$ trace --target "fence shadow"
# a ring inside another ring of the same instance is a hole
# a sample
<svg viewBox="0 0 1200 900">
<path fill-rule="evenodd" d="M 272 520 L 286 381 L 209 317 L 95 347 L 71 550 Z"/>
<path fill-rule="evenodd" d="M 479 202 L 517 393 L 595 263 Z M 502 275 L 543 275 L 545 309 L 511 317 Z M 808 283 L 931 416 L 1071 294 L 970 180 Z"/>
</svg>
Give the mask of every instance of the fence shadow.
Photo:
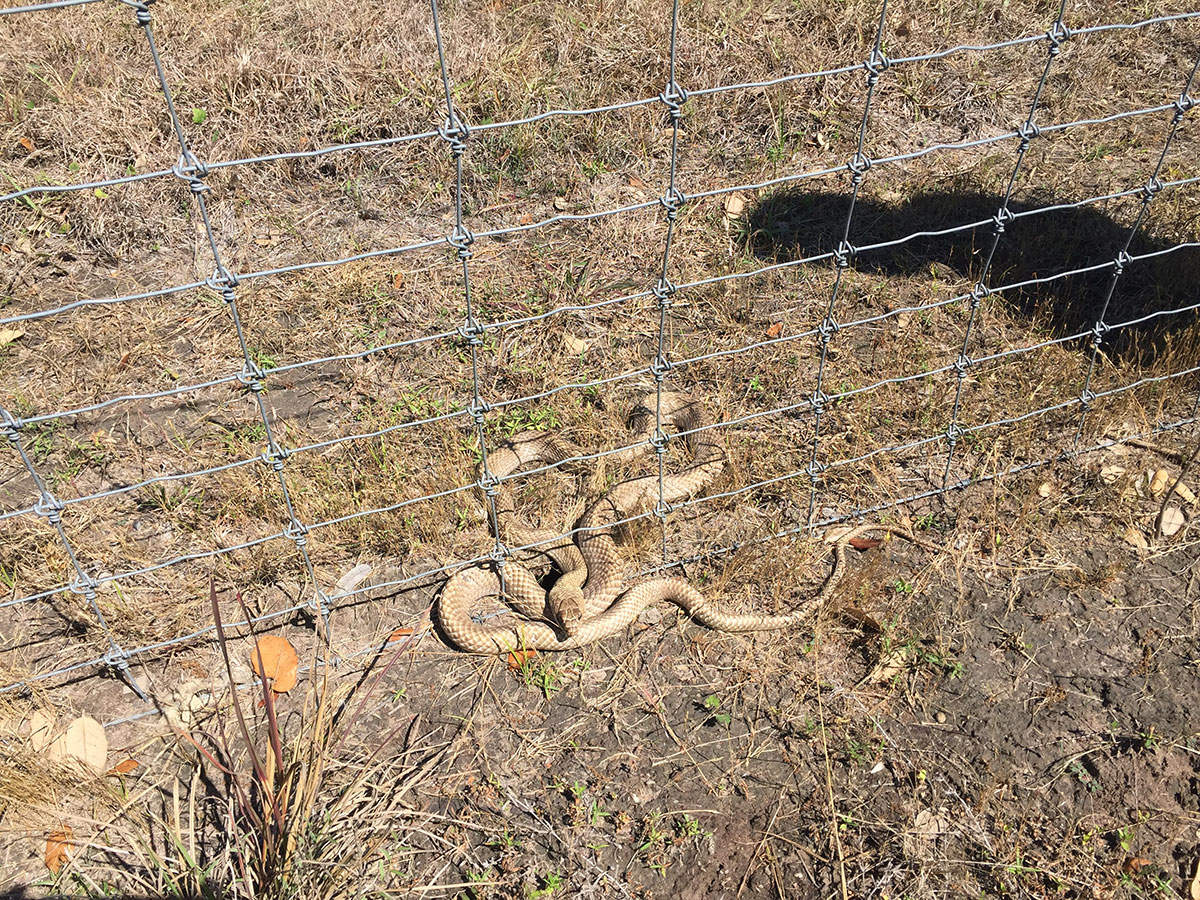
<svg viewBox="0 0 1200 900">
<path fill-rule="evenodd" d="M 992 219 L 1000 205 L 996 194 L 966 191 L 931 191 L 892 205 L 864 197 L 856 202 L 850 240 L 855 247 L 896 240 L 917 231 L 934 231 L 974 222 L 986 223 L 948 235 L 915 238 L 900 245 L 863 252 L 853 261 L 857 270 L 896 276 L 929 274 L 932 263 L 941 263 L 971 282 L 979 277 L 992 241 Z M 1092 206 L 1047 211 L 1007 221 L 988 276 L 988 286 L 1004 285 L 1112 261 L 1125 242 L 1139 197 L 1120 200 L 1120 220 Z M 772 195 L 748 211 L 745 221 L 748 247 L 755 256 L 769 260 L 799 259 L 835 250 L 843 232 L 850 199 L 846 193 L 787 191 Z M 1104 319 L 1115 325 L 1157 312 L 1188 309 L 1200 302 L 1200 248 L 1186 248 L 1155 258 L 1131 262 L 1125 268 Z M 1003 292 L 1001 302 L 1049 328 L 1055 337 L 1090 331 L 1100 314 L 1112 270 L 1108 268 Z M 1166 336 L 1195 324 L 1198 312 L 1190 310 L 1108 332 L 1104 347 L 1109 356 L 1134 364 L 1150 365 L 1165 346 Z M 1169 238 L 1138 232 L 1129 249 L 1131 256 L 1165 250 L 1188 238 Z M 1008 204 L 1011 212 L 1020 213 L 1064 202 L 1046 197 Z M 1195 215 L 1190 223 L 1178 222 L 1172 230 L 1195 233 Z M 1165 192 L 1153 202 L 1162 204 Z"/>
</svg>

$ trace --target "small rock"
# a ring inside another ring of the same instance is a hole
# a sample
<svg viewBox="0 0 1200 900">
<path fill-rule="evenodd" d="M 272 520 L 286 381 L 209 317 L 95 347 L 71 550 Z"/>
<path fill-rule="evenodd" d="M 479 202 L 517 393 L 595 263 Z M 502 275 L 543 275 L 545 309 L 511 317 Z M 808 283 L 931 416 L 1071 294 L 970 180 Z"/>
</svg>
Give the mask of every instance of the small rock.
<svg viewBox="0 0 1200 900">
<path fill-rule="evenodd" d="M 935 717 L 938 724 L 945 724 L 947 721 L 947 715 L 943 712 L 939 711 Z"/>
<path fill-rule="evenodd" d="M 664 614 L 661 608 L 652 606 L 643 610 L 639 615 L 639 621 L 643 624 L 650 626 L 657 625 L 662 621 Z"/>
</svg>

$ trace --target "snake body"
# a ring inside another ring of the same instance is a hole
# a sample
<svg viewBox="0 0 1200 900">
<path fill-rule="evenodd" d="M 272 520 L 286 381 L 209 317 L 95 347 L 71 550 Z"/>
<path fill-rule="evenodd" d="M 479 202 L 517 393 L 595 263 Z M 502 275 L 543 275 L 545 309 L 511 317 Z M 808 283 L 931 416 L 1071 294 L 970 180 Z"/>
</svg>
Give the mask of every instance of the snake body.
<svg viewBox="0 0 1200 900">
<path fill-rule="evenodd" d="M 553 529 L 528 527 L 518 516 L 513 491 L 508 481 L 501 481 L 496 490 L 496 521 L 492 526 L 500 529 L 499 537 L 510 545 L 525 546 L 535 545 L 551 559 L 562 574 L 541 599 L 532 593 L 517 594 L 511 598 L 519 612 L 531 619 L 545 618 L 570 635 L 585 617 L 583 586 L 588 574 L 584 559 L 578 547 L 570 540 L 558 541 L 559 533 Z M 562 462 L 572 456 L 572 448 L 555 435 L 537 431 L 528 431 L 515 435 L 488 454 L 488 469 L 495 478 L 504 479 L 523 468 Z"/>
<path fill-rule="evenodd" d="M 834 566 L 819 592 L 794 612 L 783 615 L 733 614 L 717 609 L 682 577 L 662 578 L 644 582 L 623 593 L 610 607 L 584 621 L 574 635 L 565 635 L 546 624 L 534 621 L 500 624 L 479 623 L 470 618 L 469 609 L 479 600 L 500 595 L 499 578 L 489 570 L 474 567 L 459 573 L 448 581 L 438 605 L 439 624 L 449 641 L 466 652 L 489 655 L 517 650 L 559 651 L 575 649 L 625 630 L 647 606 L 662 600 L 677 605 L 695 622 L 719 631 L 735 633 L 775 630 L 795 626 L 815 614 L 833 594 L 846 572 L 846 549 L 854 539 L 878 532 L 889 533 L 936 552 L 942 548 L 916 537 L 906 528 L 888 524 L 864 524 L 838 537 L 833 546 Z M 510 564 L 505 571 L 510 600 L 535 606 L 540 588 L 532 573 L 518 564 Z"/>
<path fill-rule="evenodd" d="M 576 541 L 588 572 L 583 592 L 587 616 L 594 616 L 609 608 L 619 595 L 623 582 L 619 555 L 613 535 L 615 523 L 644 513 L 659 501 L 659 475 L 653 474 L 619 483 L 588 507 L 578 522 Z M 718 477 L 725 465 L 724 449 L 715 441 L 713 430 L 700 430 L 705 422 L 698 401 L 683 393 L 663 393 L 661 397 L 649 395 L 633 410 L 628 423 L 645 438 L 624 456 L 647 450 L 654 433 L 660 426 L 669 426 L 681 434 L 692 455 L 692 463 L 682 471 L 662 477 L 662 502 L 673 504 L 697 494 Z"/>
<path fill-rule="evenodd" d="M 781 615 L 735 614 L 718 609 L 682 577 L 656 578 L 623 591 L 620 558 L 613 534 L 616 522 L 639 515 L 660 501 L 659 474 L 621 481 L 588 507 L 576 526 L 576 548 L 563 544 L 548 550 L 562 574 L 549 596 L 526 565 L 511 560 L 505 565 L 505 597 L 497 573 L 477 566 L 458 572 L 447 581 L 435 609 L 443 633 L 453 645 L 467 652 L 487 655 L 525 649 L 548 651 L 575 649 L 625 630 L 648 605 L 665 600 L 678 606 L 696 622 L 721 632 L 750 632 L 794 627 L 819 609 L 833 593 L 846 571 L 846 549 L 854 539 L 880 530 L 933 550 L 941 549 L 897 525 L 862 524 L 839 536 L 833 545 L 834 566 L 819 592 L 795 611 Z M 698 402 L 680 393 L 648 396 L 631 417 L 631 424 L 649 435 L 665 424 L 683 432 L 693 460 L 683 471 L 662 477 L 661 500 L 672 505 L 701 491 L 719 475 L 725 464 L 725 453 L 704 425 Z M 488 459 L 494 475 L 508 474 L 531 462 L 558 461 L 570 454 L 566 447 L 545 433 L 527 433 L 514 439 L 510 448 Z M 551 540 L 557 536 L 553 531 L 532 529 L 517 522 L 510 495 L 501 494 L 496 507 L 507 534 L 525 544 Z M 525 617 L 509 622 L 476 622 L 470 612 L 480 601 L 500 597 Z"/>
</svg>

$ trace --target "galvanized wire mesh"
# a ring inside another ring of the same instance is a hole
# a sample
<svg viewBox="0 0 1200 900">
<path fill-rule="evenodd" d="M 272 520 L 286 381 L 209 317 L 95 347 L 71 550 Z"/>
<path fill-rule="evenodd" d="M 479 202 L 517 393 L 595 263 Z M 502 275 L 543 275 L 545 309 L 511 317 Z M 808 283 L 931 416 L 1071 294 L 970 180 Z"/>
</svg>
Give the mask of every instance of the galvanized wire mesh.
<svg viewBox="0 0 1200 900">
<path fill-rule="evenodd" d="M 171 168 L 79 183 L 15 185 L 0 204 L 19 204 L 44 195 L 123 188 L 135 182 L 176 179 L 186 186 L 211 257 L 212 275 L 202 280 L 116 296 L 94 297 L 0 317 L 0 326 L 30 327 L 90 308 L 162 300 L 205 287 L 221 298 L 241 355 L 241 370 L 163 390 L 109 396 L 87 405 L 20 416 L 0 407 L 0 421 L 12 452 L 36 488 L 34 502 L 0 512 L 0 523 L 36 516 L 57 535 L 74 575 L 66 584 L 14 586 L 0 609 L 42 603 L 64 594 L 82 597 L 109 649 L 100 656 L 78 659 L 0 688 L 7 692 L 74 673 L 117 671 L 144 697 L 130 665 L 213 633 L 213 625 L 140 646 L 124 646 L 102 613 L 97 592 L 158 571 L 207 562 L 276 541 L 292 542 L 312 586 L 312 600 L 257 615 L 239 625 L 258 625 L 309 612 L 329 639 L 337 606 L 365 592 L 429 582 L 463 565 L 496 565 L 531 547 L 507 547 L 499 537 L 496 498 L 501 481 L 489 467 L 489 415 L 562 394 L 650 379 L 655 386 L 657 419 L 650 443 L 658 461 L 660 500 L 652 511 L 629 519 L 658 519 L 662 533 L 662 561 L 647 573 L 740 550 L 744 541 L 672 559 L 667 542 L 667 519 L 678 509 L 705 506 L 799 479 L 809 482 L 806 515 L 755 540 L 776 540 L 1010 475 L 1118 442 L 1111 437 L 1085 442 L 1085 419 L 1098 400 L 1174 379 L 1193 392 L 1200 363 L 1095 391 L 1094 374 L 1109 335 L 1120 329 L 1197 312 L 1200 299 L 1113 322 L 1106 317 L 1126 269 L 1153 258 L 1198 251 L 1200 242 L 1182 241 L 1140 254 L 1130 252 L 1156 196 L 1200 182 L 1200 175 L 1164 179 L 1164 168 L 1173 144 L 1197 102 L 1193 96 L 1200 56 L 1163 103 L 1041 127 L 1037 122 L 1043 92 L 1066 43 L 1085 35 L 1143 29 L 1200 18 L 1200 10 L 1152 17 L 1136 22 L 1067 27 L 1065 0 L 1046 31 L 988 44 L 956 46 L 917 56 L 889 58 L 884 51 L 887 1 L 880 7 L 869 56 L 834 69 L 803 71 L 766 81 L 688 88 L 678 82 L 680 13 L 674 0 L 661 94 L 589 109 L 552 109 L 521 118 L 472 125 L 458 111 L 437 0 L 429 4 L 436 60 L 444 95 L 444 117 L 419 133 L 229 160 L 201 160 L 189 144 L 156 41 L 150 3 L 121 0 L 141 29 L 180 155 Z M 400 246 L 246 272 L 229 269 L 209 203 L 211 172 L 418 142 L 440 142 L 453 163 L 453 225 L 450 232 Z M 557 118 L 580 119 L 657 105 L 670 120 L 668 171 L 659 198 L 585 213 L 564 213 L 492 230 L 473 231 L 463 205 L 472 141 L 483 134 Z M 462 312 L 458 328 L 265 368 L 252 353 L 239 307 L 239 288 L 259 279 L 448 247 L 461 274 Z M 702 427 L 729 432 L 756 421 L 810 422 L 803 466 L 675 505 L 666 503 L 663 487 L 667 456 L 678 441 L 663 430 L 661 399 L 681 370 L 717 360 L 733 367 L 744 353 L 815 340 L 819 349 L 812 392 L 801 401 L 728 417 Z M 65 499 L 57 497 L 26 445 L 31 428 L 139 403 L 174 398 L 184 402 L 204 390 L 238 384 L 254 401 L 265 438 L 260 454 L 192 470 L 173 472 Z M 856 72 L 866 80 L 856 151 L 844 164 L 687 194 L 678 176 L 680 126 L 689 100 Z M 539 313 L 485 321 L 472 294 L 472 260 L 482 242 L 657 209 L 664 223 L 658 279 L 639 290 L 586 303 L 563 303 Z M 282 527 L 272 533 L 198 552 L 167 556 L 142 566 L 122 565 L 122 558 L 81 559 L 62 522 L 101 501 L 256 465 L 268 467 L 278 481 Z M 469 358 L 471 391 L 450 411 L 291 447 L 280 442 L 264 393 L 273 383 L 299 372 L 450 340 L 459 340 Z M 1009 131 L 872 158 L 865 153 L 877 86 L 898 68 L 1037 43 L 1045 46 L 1045 60 L 1024 120 Z M 679 218 L 690 205 L 709 198 L 780 189 L 843 173 L 849 181 L 849 203 L 833 250 L 685 281 L 673 281 L 672 250 Z M 410 429 L 465 426 L 474 432 L 480 459 L 477 478 L 437 493 L 416 493 L 397 483 L 395 503 L 305 522 L 292 502 L 289 459 Z M 324 529 L 452 495 L 484 495 L 495 544 L 486 555 L 332 595 L 308 550 Z M 631 304 L 652 299 L 652 356 L 639 368 L 489 402 L 480 376 L 488 336 L 571 314 Z M 856 206 L 863 182 L 888 167 L 936 154 L 948 155 L 988 145 L 1015 146 L 1009 177 L 992 217 L 940 229 L 919 230 L 885 241 L 854 245 Z M 691 356 L 671 353 L 671 309 L 686 292 L 829 263 L 834 273 L 822 317 L 805 328 Z M 1107 194 L 1014 210 L 1013 193 L 1034 142 L 1051 134 L 1120 120 L 1159 117 L 1169 123 L 1155 162 L 1143 180 Z M 963 234 L 991 226 L 978 281 L 968 293 L 856 317 L 843 296 L 844 278 L 858 260 L 926 238 Z M 1120 250 L 1111 259 L 1006 283 L 997 278 L 992 264 L 1011 222 L 1124 198 L 1140 198 L 1140 207 Z M 862 385 L 831 391 L 826 364 L 840 336 L 908 314 L 960 304 L 969 309 L 955 358 Z M 1092 273 L 1109 273 L 1099 315 L 1090 328 L 974 355 L 984 299 Z M 826 422 L 833 406 L 895 386 L 947 379 L 953 396 L 939 427 L 920 437 L 879 446 L 857 455 L 830 455 Z M 1025 412 L 966 425 L 964 385 L 988 363 L 1023 359 L 1052 346 L 1081 346 L 1079 391 Z M 1055 434 L 1053 453 L 988 472 L 955 478 L 956 451 L 968 438 L 1057 412 L 1074 413 L 1073 434 Z M 829 473 L 920 450 L 928 454 L 927 487 L 864 507 L 821 508 Z M 0 9 L 0 15 L 38 17 L 73 14 L 73 8 L 102 0 L 66 0 Z M 522 477 L 625 452 L 623 445 L 521 473 Z M 1137 436 L 1194 424 L 1199 394 L 1187 415 L 1164 419 Z"/>
</svg>

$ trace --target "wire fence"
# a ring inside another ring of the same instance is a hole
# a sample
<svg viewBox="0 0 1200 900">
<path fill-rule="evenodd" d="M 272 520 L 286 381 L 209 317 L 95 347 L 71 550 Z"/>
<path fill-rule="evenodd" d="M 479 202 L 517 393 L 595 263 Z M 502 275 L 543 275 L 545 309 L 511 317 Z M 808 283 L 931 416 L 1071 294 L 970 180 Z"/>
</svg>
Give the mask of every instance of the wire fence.
<svg viewBox="0 0 1200 900">
<path fill-rule="evenodd" d="M 120 1 L 141 30 L 179 153 L 171 168 L 79 183 L 15 185 L 0 201 L 13 207 L 47 195 L 121 188 L 136 182 L 177 180 L 187 188 L 213 268 L 209 278 L 116 296 L 93 297 L 0 317 L 0 327 L 30 327 L 87 309 L 169 299 L 199 288 L 219 294 L 241 354 L 241 370 L 161 390 L 104 397 L 97 402 L 22 416 L 0 407 L 0 421 L 19 468 L 36 488 L 33 502 L 0 512 L 1 527 L 33 517 L 54 533 L 70 565 L 70 579 L 31 590 L 15 582 L 0 608 L 24 608 L 63 596 L 81 598 L 108 646 L 105 653 L 49 668 L 0 687 L 0 692 L 26 689 L 39 682 L 112 670 L 146 700 L 131 666 L 214 633 L 211 625 L 140 646 L 125 646 L 106 619 L 98 592 L 160 571 L 201 564 L 274 542 L 291 542 L 313 589 L 313 599 L 255 616 L 233 627 L 260 625 L 310 613 L 329 639 L 337 607 L 369 591 L 427 583 L 464 565 L 496 565 L 538 545 L 507 547 L 498 534 L 489 553 L 344 592 L 330 593 L 309 550 L 323 530 L 445 497 L 486 496 L 490 523 L 497 523 L 496 492 L 501 482 L 625 453 L 635 444 L 585 454 L 501 479 L 490 472 L 488 423 L 505 410 L 564 394 L 652 379 L 658 400 L 652 447 L 658 457 L 659 503 L 655 509 L 629 519 L 658 519 L 663 531 L 662 561 L 640 575 L 741 550 L 744 540 L 673 559 L 668 552 L 665 522 L 674 512 L 743 497 L 782 483 L 808 483 L 806 509 L 799 520 L 753 539 L 776 540 L 923 500 L 1138 437 L 1195 423 L 1199 393 L 1182 416 L 1164 417 L 1137 435 L 1087 441 L 1088 415 L 1099 401 L 1170 380 L 1194 394 L 1200 361 L 1097 390 L 1095 374 L 1114 332 L 1165 319 L 1181 322 L 1200 309 L 1199 297 L 1110 322 L 1110 307 L 1127 271 L 1153 260 L 1197 252 L 1200 241 L 1182 241 L 1141 253 L 1132 250 L 1156 198 L 1200 182 L 1200 174 L 1166 178 L 1168 156 L 1197 101 L 1193 96 L 1200 54 L 1165 102 L 1098 117 L 1039 126 L 1042 97 L 1066 43 L 1085 36 L 1147 29 L 1200 19 L 1200 10 L 1157 16 L 1134 22 L 1067 27 L 1065 0 L 1047 31 L 989 44 L 960 45 L 916 56 L 890 58 L 884 50 L 887 1 L 880 9 L 868 58 L 823 71 L 802 71 L 772 80 L 690 88 L 678 83 L 680 12 L 673 2 L 663 90 L 660 95 L 585 109 L 552 109 L 515 120 L 470 124 L 459 113 L 437 0 L 430 0 L 431 23 L 444 102 L 441 121 L 422 132 L 246 158 L 203 161 L 188 143 L 156 39 L 151 5 L 133 0 L 65 0 L 1 9 L 2 16 L 39 18 L 75 15 L 73 7 Z M 453 225 L 450 232 L 400 246 L 240 273 L 229 267 L 210 205 L 209 177 L 213 172 L 420 142 L 439 142 L 453 165 Z M 655 199 L 583 213 L 561 213 L 507 227 L 474 231 L 464 205 L 472 142 L 484 134 L 555 119 L 589 118 L 642 107 L 664 111 L 670 134 L 665 183 Z M 462 317 L 458 327 L 342 353 L 266 367 L 257 362 L 243 322 L 240 293 L 249 282 L 380 258 L 447 249 L 460 276 Z M 714 421 L 700 428 L 728 433 L 757 421 L 805 423 L 794 430 L 804 465 L 672 505 L 662 494 L 666 457 L 682 436 L 663 432 L 662 397 L 684 371 L 704 363 L 734 365 L 743 354 L 815 340 L 818 352 L 811 390 L 800 400 Z M 252 399 L 265 437 L 261 453 L 199 469 L 167 473 L 69 498 L 58 498 L 29 448 L 29 434 L 38 427 L 150 401 L 189 398 L 220 386 L 239 386 Z M 729 95 L 837 75 L 860 75 L 866 83 L 854 154 L 842 164 L 686 194 L 678 179 L 680 131 L 686 105 L 700 98 Z M 481 246 L 523 234 L 656 210 L 663 226 L 657 279 L 640 290 L 583 303 L 560 303 L 539 313 L 485 321 L 473 292 L 479 281 L 472 262 Z M 282 528 L 253 538 L 134 566 L 81 557 L 63 522 L 106 500 L 254 466 L 266 466 L 278 483 Z M 283 443 L 265 395 L 269 386 L 295 374 L 447 341 L 460 343 L 469 362 L 470 392 L 448 411 L 297 446 Z M 871 158 L 865 151 L 879 84 L 904 67 L 1041 43 L 1045 60 L 1022 122 L 1000 133 Z M 833 176 L 849 180 L 848 203 L 832 249 L 686 281 L 672 281 L 674 248 L 681 214 L 705 199 L 797 187 L 808 180 Z M 473 431 L 480 459 L 477 478 L 440 492 L 408 494 L 399 483 L 395 503 L 305 522 L 297 509 L 289 460 L 411 429 L 464 427 Z M 533 394 L 488 402 L 481 377 L 490 336 L 556 318 L 634 304 L 647 300 L 653 353 L 642 365 L 604 377 L 555 385 Z M 862 183 L 891 167 L 932 155 L 949 155 L 991 145 L 1013 148 L 1009 174 L 991 216 L 946 228 L 921 230 L 876 243 L 853 244 Z M 673 308 L 690 292 L 804 268 L 829 271 L 833 278 L 820 316 L 798 330 L 690 356 L 673 355 L 669 336 Z M 1014 204 L 1014 189 L 1025 172 L 1031 147 L 1049 135 L 1133 118 L 1166 122 L 1165 137 L 1144 176 L 1117 191 L 1027 208 Z M 969 234 L 990 228 L 973 288 L 953 296 L 857 316 L 846 296 L 846 279 L 859 261 L 927 239 Z M 1011 223 L 1123 199 L 1140 204 L 1116 254 L 1099 262 L 1005 282 L 992 266 Z M 832 388 L 829 362 L 845 335 L 911 314 L 964 305 L 968 310 L 954 357 L 859 386 Z M 985 300 L 1091 274 L 1108 275 L 1094 322 L 1080 329 L 976 355 Z M 951 387 L 939 428 L 917 438 L 882 444 L 854 456 L 831 453 L 829 420 L 833 407 L 898 386 L 942 381 Z M 967 421 L 964 388 L 987 365 L 1023 360 L 1053 347 L 1079 347 L 1078 392 L 1025 412 L 974 423 Z M 1054 412 L 1069 416 L 1073 427 L 1052 436 L 1053 452 L 985 473 L 956 477 L 956 464 L 965 441 Z M 918 450 L 930 460 L 921 491 L 894 494 L 875 504 L 822 510 L 820 500 L 834 470 L 858 471 L 877 458 L 899 458 Z"/>
</svg>

